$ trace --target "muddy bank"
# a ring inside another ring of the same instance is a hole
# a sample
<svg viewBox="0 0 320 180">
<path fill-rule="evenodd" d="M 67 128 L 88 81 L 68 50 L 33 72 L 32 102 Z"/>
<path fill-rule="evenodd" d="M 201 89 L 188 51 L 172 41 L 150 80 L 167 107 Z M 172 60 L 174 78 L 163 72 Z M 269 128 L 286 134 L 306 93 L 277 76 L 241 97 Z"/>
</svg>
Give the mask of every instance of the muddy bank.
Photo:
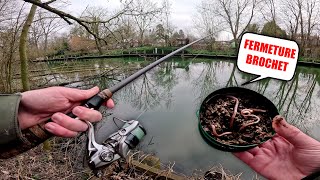
<svg viewBox="0 0 320 180">
<path fill-rule="evenodd" d="M 19 156 L 6 160 L 0 160 L 0 180 L 23 179 L 30 179 L 34 180 L 43 179 L 62 179 L 66 180 L 81 179 L 100 179 L 123 180 L 133 180 L 172 179 L 176 180 L 189 179 L 224 179 L 228 177 L 232 179 L 239 179 L 240 176 L 229 175 L 224 171 L 222 167 L 218 168 L 213 168 L 205 172 L 202 171 L 188 177 L 173 171 L 174 164 L 168 165 L 161 164 L 160 159 L 154 156 L 145 154 L 139 152 L 129 155 L 127 161 L 123 160 L 116 162 L 99 172 L 101 177 L 97 178 L 92 170 L 88 168 L 87 164 L 84 160 L 84 147 L 86 138 L 84 135 L 76 138 L 70 139 L 54 138 L 51 140 L 52 146 L 50 151 L 43 150 L 41 145 Z"/>
</svg>

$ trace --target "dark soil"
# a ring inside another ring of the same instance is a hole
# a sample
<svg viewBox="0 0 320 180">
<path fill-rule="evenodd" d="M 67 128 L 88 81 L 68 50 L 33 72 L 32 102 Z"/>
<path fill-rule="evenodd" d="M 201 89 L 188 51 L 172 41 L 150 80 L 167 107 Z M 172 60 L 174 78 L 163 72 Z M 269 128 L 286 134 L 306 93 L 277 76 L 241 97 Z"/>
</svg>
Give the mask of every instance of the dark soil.
<svg viewBox="0 0 320 180">
<path fill-rule="evenodd" d="M 200 116 L 201 124 L 204 130 L 218 141 L 218 142 L 229 145 L 248 145 L 259 144 L 265 141 L 273 136 L 272 121 L 271 113 L 264 104 L 259 102 L 259 100 L 249 94 L 242 94 L 238 95 L 234 95 L 230 96 L 226 95 L 218 95 L 214 96 L 211 100 L 204 104 L 204 106 L 200 112 Z M 233 97 L 237 98 L 239 102 L 236 114 L 233 122 L 233 126 L 231 128 L 230 125 L 231 119 L 233 115 L 236 101 Z M 255 110 L 249 114 L 255 116 L 246 116 L 246 114 L 240 112 L 245 109 Z M 249 123 L 253 123 L 257 122 L 256 124 L 248 125 Z M 216 132 L 215 134 L 213 130 L 214 125 Z M 258 123 L 257 121 L 259 117 L 260 121 Z"/>
</svg>

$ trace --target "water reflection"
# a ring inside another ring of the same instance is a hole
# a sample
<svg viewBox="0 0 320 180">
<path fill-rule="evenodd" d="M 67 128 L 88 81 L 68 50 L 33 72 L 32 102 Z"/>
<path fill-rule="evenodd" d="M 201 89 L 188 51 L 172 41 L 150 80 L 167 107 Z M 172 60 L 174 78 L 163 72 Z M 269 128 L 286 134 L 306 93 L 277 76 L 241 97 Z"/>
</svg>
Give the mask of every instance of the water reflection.
<svg viewBox="0 0 320 180">
<path fill-rule="evenodd" d="M 238 71 L 234 61 L 230 60 L 186 59 L 175 59 L 160 65 L 124 88 L 115 94 L 116 107 L 113 111 L 116 116 L 127 119 L 134 118 L 143 111 L 148 110 L 141 116 L 140 120 L 147 130 L 148 134 L 143 145 L 143 150 L 149 152 L 157 154 L 164 163 L 176 161 L 176 170 L 189 174 L 195 169 L 207 169 L 211 166 L 220 164 L 234 173 L 244 172 L 243 179 L 251 178 L 254 174 L 250 169 L 231 154 L 219 151 L 212 148 L 203 141 L 197 129 L 197 118 L 195 114 L 204 98 L 215 90 L 226 87 L 235 86 L 239 86 L 255 77 Z M 319 99 L 320 95 L 320 69 L 312 68 L 298 67 L 294 77 L 290 82 L 268 79 L 249 84 L 243 87 L 259 92 L 270 99 L 287 119 L 290 122 L 317 139 L 320 139 L 320 135 L 318 129 L 318 111 L 320 107 L 320 103 Z M 139 59 L 132 60 L 124 59 L 110 60 L 84 61 L 82 66 L 89 66 L 97 68 L 97 72 L 103 72 L 100 67 L 111 68 L 119 67 L 114 74 L 103 77 L 96 77 L 92 79 L 72 85 L 73 86 L 86 86 L 99 85 L 102 89 L 117 83 L 116 79 L 120 80 L 132 73 L 137 69 L 145 66 L 150 62 Z M 76 73 L 72 75 L 65 75 L 65 77 L 72 78 L 76 77 Z M 152 145 L 148 145 L 150 139 L 152 139 Z M 79 72 L 77 76 L 83 76 Z"/>
</svg>

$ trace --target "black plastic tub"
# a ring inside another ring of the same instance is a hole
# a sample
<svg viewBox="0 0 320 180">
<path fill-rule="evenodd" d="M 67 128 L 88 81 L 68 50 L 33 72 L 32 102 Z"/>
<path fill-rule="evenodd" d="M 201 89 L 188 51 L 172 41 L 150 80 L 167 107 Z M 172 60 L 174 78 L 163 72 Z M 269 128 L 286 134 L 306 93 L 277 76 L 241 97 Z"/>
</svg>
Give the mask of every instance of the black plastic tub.
<svg viewBox="0 0 320 180">
<path fill-rule="evenodd" d="M 274 117 L 279 114 L 278 110 L 274 104 L 268 99 L 264 96 L 254 91 L 245 88 L 235 87 L 230 87 L 221 89 L 215 91 L 208 96 L 206 98 L 202 103 L 200 108 L 197 114 L 199 121 L 199 129 L 202 136 L 206 142 L 210 145 L 215 148 L 223 151 L 234 152 L 246 151 L 247 150 L 255 147 L 259 145 L 260 144 L 240 145 L 232 145 L 224 144 L 216 140 L 216 137 L 215 137 L 206 131 L 204 129 L 201 123 L 202 122 L 201 115 L 200 117 L 201 112 L 205 111 L 205 104 L 212 102 L 215 102 L 216 98 L 217 98 L 221 95 L 227 95 L 238 96 L 242 94 L 248 94 L 252 97 L 252 101 L 263 103 L 263 105 L 267 108 L 268 114 L 270 117 Z M 268 140 L 268 139 L 264 141 L 264 142 Z M 271 133 L 275 134 L 274 132 Z"/>
</svg>

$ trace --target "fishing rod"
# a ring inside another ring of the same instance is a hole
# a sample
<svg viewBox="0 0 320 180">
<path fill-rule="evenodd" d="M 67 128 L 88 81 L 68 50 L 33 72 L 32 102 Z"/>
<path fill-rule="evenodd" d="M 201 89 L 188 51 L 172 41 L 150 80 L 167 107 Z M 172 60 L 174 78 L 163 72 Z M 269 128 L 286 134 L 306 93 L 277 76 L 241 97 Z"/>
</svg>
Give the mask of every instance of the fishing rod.
<svg viewBox="0 0 320 180">
<path fill-rule="evenodd" d="M 105 102 L 112 97 L 112 95 L 124 87 L 128 84 L 136 79 L 140 76 L 164 61 L 187 48 L 200 41 L 204 39 L 209 36 L 207 36 L 192 42 L 172 52 L 156 61 L 141 69 L 135 73 L 123 80 L 117 84 L 107 89 L 102 90 L 102 91 L 95 95 L 94 96 L 83 103 L 82 106 L 92 109 L 98 110 L 102 105 Z M 32 141 L 35 146 L 43 142 L 53 136 L 51 133 L 45 130 L 44 125 L 46 123 L 52 121 L 51 118 L 50 119 L 38 125 L 36 125 L 28 129 L 22 131 L 23 134 L 28 137 L 28 138 L 31 143 Z M 95 134 L 91 132 L 90 131 L 94 131 L 90 122 L 87 122 L 89 127 L 89 135 L 90 134 Z M 71 112 L 67 114 L 70 118 L 80 119 L 76 116 Z M 28 150 L 22 148 L 21 151 L 23 151 Z M 137 124 L 134 125 L 137 126 Z"/>
<path fill-rule="evenodd" d="M 82 105 L 88 108 L 98 110 L 104 102 L 111 98 L 113 94 L 124 87 L 128 84 L 136 79 L 148 71 L 164 61 L 178 53 L 198 42 L 202 40 L 207 37 L 206 35 L 206 37 L 199 39 L 188 44 L 174 51 L 167 55 L 152 63 L 140 70 L 123 80 L 117 84 L 107 89 L 105 89 L 94 96 Z M 69 112 L 68 116 L 75 118 L 76 116 Z"/>
</svg>

